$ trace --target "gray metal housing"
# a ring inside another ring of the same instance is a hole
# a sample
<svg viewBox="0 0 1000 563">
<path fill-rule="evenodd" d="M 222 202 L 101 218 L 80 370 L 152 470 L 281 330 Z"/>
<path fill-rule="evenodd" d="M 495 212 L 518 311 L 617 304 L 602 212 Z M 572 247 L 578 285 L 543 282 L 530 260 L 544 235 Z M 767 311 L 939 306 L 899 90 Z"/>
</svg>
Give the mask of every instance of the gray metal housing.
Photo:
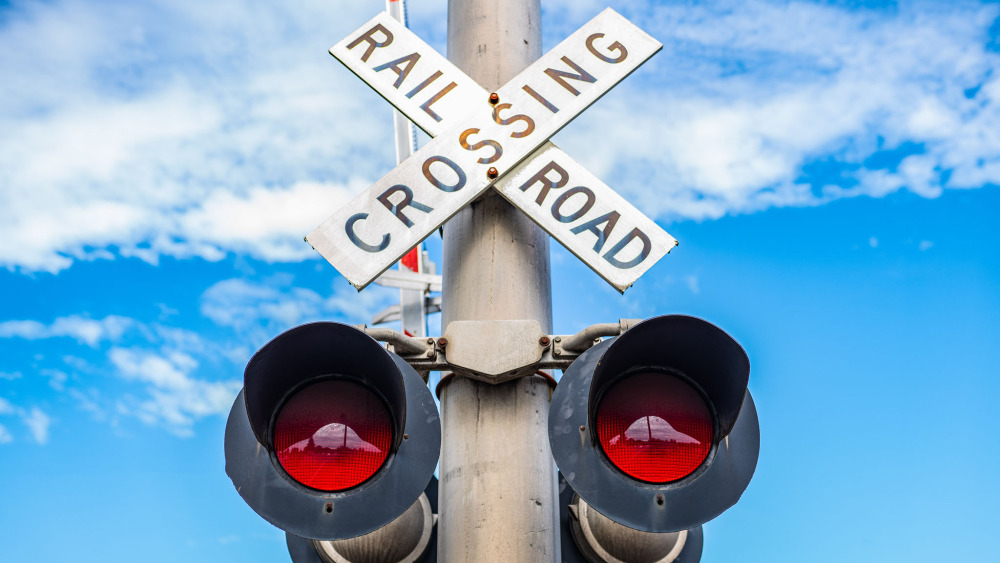
<svg viewBox="0 0 1000 563">
<path fill-rule="evenodd" d="M 399 421 L 401 439 L 382 467 L 371 479 L 349 490 L 338 492 L 324 492 L 310 489 L 294 481 L 273 460 L 270 449 L 258 440 L 250 421 L 244 389 L 235 401 L 227 423 L 225 438 L 226 470 L 238 492 L 251 508 L 271 524 L 298 536 L 322 540 L 333 540 L 354 537 L 370 532 L 390 522 L 413 504 L 432 477 L 440 453 L 441 431 L 439 415 L 431 393 L 417 373 L 402 359 L 384 350 L 369 337 L 349 326 L 332 323 L 315 323 L 333 325 L 338 329 L 359 334 L 378 350 L 366 346 L 338 350 L 342 357 L 347 357 L 349 365 L 355 365 L 368 358 L 370 369 L 391 369 L 401 381 L 405 404 L 405 419 Z M 295 379 L 297 375 L 274 362 L 272 377 Z M 311 352 L 326 354 L 330 352 L 326 347 Z M 307 355 L 310 350 L 300 349 Z"/>
<path fill-rule="evenodd" d="M 737 502 L 752 478 L 759 454 L 759 427 L 756 410 L 751 396 L 744 386 L 739 390 L 744 396 L 728 438 L 724 440 L 717 432 L 716 443 L 701 467 L 684 479 L 666 484 L 644 483 L 631 478 L 615 468 L 603 453 L 591 434 L 589 412 L 593 375 L 616 342 L 629 339 L 630 331 L 621 337 L 604 341 L 581 355 L 563 376 L 552 396 L 552 407 L 549 414 L 549 431 L 550 445 L 557 465 L 571 487 L 592 507 L 609 518 L 624 525 L 647 532 L 672 532 L 694 528 L 716 517 Z M 669 347 L 671 342 L 659 342 L 654 346 Z"/>
</svg>

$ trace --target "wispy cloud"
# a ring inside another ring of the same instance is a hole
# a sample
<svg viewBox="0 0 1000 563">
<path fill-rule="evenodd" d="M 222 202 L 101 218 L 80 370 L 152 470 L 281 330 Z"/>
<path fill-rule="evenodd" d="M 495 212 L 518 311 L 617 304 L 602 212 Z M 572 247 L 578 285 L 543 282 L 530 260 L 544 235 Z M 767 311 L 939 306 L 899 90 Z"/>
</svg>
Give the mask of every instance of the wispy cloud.
<svg viewBox="0 0 1000 563">
<path fill-rule="evenodd" d="M 52 420 L 50 416 L 40 408 L 36 406 L 25 408 L 14 404 L 0 396 L 0 416 L 17 417 L 27 429 L 34 442 L 40 445 L 45 445 L 49 437 L 49 430 Z M 0 424 L 0 444 L 12 443 L 14 439 L 13 435 L 6 426 Z"/>
<path fill-rule="evenodd" d="M 109 358 L 120 376 L 126 379 L 147 384 L 149 399 L 122 401 L 122 410 L 149 424 L 160 424 L 176 434 L 183 436 L 192 435 L 194 422 L 207 416 L 227 413 L 242 384 L 239 380 L 209 381 L 190 376 L 198 364 L 194 358 L 180 353 L 163 355 L 154 350 L 114 348 L 110 351 Z"/>
<path fill-rule="evenodd" d="M 49 434 L 49 429 L 52 419 L 43 411 L 35 406 L 23 415 L 23 421 L 28 427 L 33 438 L 36 443 L 43 445 L 47 443 Z"/>
<path fill-rule="evenodd" d="M 58 337 L 69 337 L 94 348 L 101 340 L 114 341 L 121 337 L 127 329 L 134 325 L 134 320 L 124 317 L 111 315 L 99 320 L 77 315 L 56 318 L 51 324 L 45 324 L 35 320 L 13 320 L 0 323 L 0 338 L 21 338 L 31 340 L 35 340 Z"/>
<path fill-rule="evenodd" d="M 298 260 L 313 254 L 301 237 L 392 163 L 388 110 L 367 112 L 370 94 L 325 52 L 326 48 L 379 8 L 361 3 L 299 2 L 292 8 L 259 1 L 104 3 L 60 0 L 6 8 L 0 30 L 0 64 L 11 79 L 0 85 L 0 185 L 4 186 L 0 211 L 0 264 L 13 269 L 59 271 L 78 259 L 108 258 L 117 253 L 154 261 L 161 255 L 217 259 L 232 250 L 270 260 Z"/>
<path fill-rule="evenodd" d="M 894 10 L 845 9 L 823 2 L 752 2 L 668 3 L 626 9 L 626 14 L 667 44 L 664 52 L 572 126 L 559 143 L 645 210 L 664 219 L 710 218 L 780 206 L 816 205 L 838 198 L 861 195 L 880 197 L 903 188 L 930 198 L 949 188 L 973 188 L 1000 183 L 1000 56 L 990 45 L 990 27 L 1000 12 L 998 6 L 969 2 L 943 4 L 909 3 Z"/>
<path fill-rule="evenodd" d="M 367 323 L 374 313 L 398 299 L 398 291 L 372 286 L 360 294 L 346 284 L 337 284 L 329 296 L 323 296 L 313 290 L 295 286 L 292 276 L 279 275 L 260 282 L 243 279 L 230 279 L 217 282 L 204 292 L 201 299 L 201 313 L 220 325 L 231 327 L 241 334 L 246 335 L 256 344 L 261 344 L 281 331 L 306 322 L 333 319 L 352 324 Z"/>
<path fill-rule="evenodd" d="M 316 255 L 300 238 L 331 212 L 392 167 L 388 106 L 325 53 L 325 49 L 383 7 L 378 3 L 307 0 L 290 7 L 261 1 L 106 3 L 58 0 L 7 8 L 0 29 L 0 65 L 12 79 L 0 84 L 0 200 L 0 264 L 10 269 L 59 271 L 75 260 L 135 256 L 154 263 L 161 256 L 219 258 L 240 252 L 269 261 L 297 261 Z M 779 206 L 812 205 L 856 195 L 880 196 L 903 189 L 931 198 L 948 188 L 973 188 L 1000 182 L 1000 55 L 988 45 L 998 6 L 976 2 L 908 3 L 881 9 L 848 9 L 829 3 L 719 0 L 701 3 L 617 3 L 613 6 L 667 45 L 663 52 L 578 120 L 558 142 L 648 213 L 661 219 L 710 218 Z M 602 8 L 599 2 L 563 0 L 545 4 L 546 42 L 551 46 Z M 431 2 L 411 10 L 416 31 L 441 48 L 444 2 Z"/>
<path fill-rule="evenodd" d="M 37 367 L 37 377 L 46 379 L 55 392 L 68 394 L 82 410 L 89 413 L 96 419 L 117 426 L 121 415 L 133 416 L 147 423 L 161 426 L 176 434 L 186 436 L 192 434 L 194 422 L 202 418 L 227 412 L 242 383 L 237 378 L 212 378 L 212 368 L 216 368 L 228 350 L 216 343 L 208 342 L 191 330 L 154 323 L 147 324 L 134 319 L 112 316 L 100 320 L 74 315 L 60 318 L 48 324 L 31 320 L 8 321 L 0 324 L 0 338 L 36 340 L 58 337 L 70 337 L 91 348 L 89 360 L 73 355 L 63 355 L 59 367 Z M 27 426 L 30 435 L 39 445 L 47 442 L 52 418 L 38 407 L 20 407 L 3 400 L 0 404 L 0 414 L 15 415 Z M 109 392 L 100 378 L 110 372 L 127 385 Z M 208 378 L 199 376 L 198 370 L 203 359 L 209 363 Z M 21 379 L 21 373 L 4 374 L 4 379 Z M 105 392 L 98 392 L 94 384 L 100 385 Z M 42 362 L 44 356 L 36 356 L 36 362 Z M 122 337 L 129 330 L 128 338 Z"/>
</svg>

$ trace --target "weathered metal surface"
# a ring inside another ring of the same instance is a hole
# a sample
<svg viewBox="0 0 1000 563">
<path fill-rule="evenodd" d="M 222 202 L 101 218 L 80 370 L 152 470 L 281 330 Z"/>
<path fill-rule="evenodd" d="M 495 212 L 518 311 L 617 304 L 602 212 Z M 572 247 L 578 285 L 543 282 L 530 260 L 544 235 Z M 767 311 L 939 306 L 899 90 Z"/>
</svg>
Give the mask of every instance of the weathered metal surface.
<svg viewBox="0 0 1000 563">
<path fill-rule="evenodd" d="M 736 420 L 729 435 L 714 447 L 702 467 L 684 479 L 666 484 L 643 483 L 626 478 L 609 467 L 599 446 L 591 437 L 592 422 L 587 413 L 591 394 L 591 377 L 617 339 L 609 339 L 585 351 L 564 375 L 552 396 L 549 425 L 549 436 L 552 453 L 568 483 L 586 502 L 606 516 L 629 527 L 648 532 L 670 532 L 693 528 L 717 516 L 737 502 L 753 475 L 759 454 L 760 440 L 759 424 L 755 407 L 750 393 L 746 391 Z"/>
<path fill-rule="evenodd" d="M 445 350 L 446 359 L 456 372 L 493 382 L 499 382 L 521 376 L 534 374 L 545 347 L 540 343 L 544 335 L 537 320 L 496 320 L 492 321 L 452 321 L 446 328 L 444 336 L 448 344 Z"/>
<path fill-rule="evenodd" d="M 403 430 L 409 438 L 401 441 L 395 452 L 380 472 L 380 477 L 347 491 L 332 493 L 313 491 L 294 483 L 277 468 L 268 451 L 255 437 L 247 413 L 244 391 L 240 392 L 232 408 L 226 427 L 225 451 L 226 471 L 240 495 L 252 509 L 269 522 L 297 536 L 318 539 L 334 540 L 366 534 L 385 525 L 407 509 L 425 488 L 438 459 L 441 441 L 440 419 L 433 398 L 418 374 L 400 358 L 394 356 L 393 361 L 405 380 L 407 420 Z"/>
<path fill-rule="evenodd" d="M 495 182 L 485 174 L 492 167 L 504 175 L 663 46 L 612 10 L 607 9 L 496 91 L 500 101 L 496 106 L 484 101 L 459 123 L 447 129 L 309 234 L 306 240 L 355 286 L 361 289 Z M 388 16 L 348 37 L 344 48 L 353 47 L 375 75 L 386 63 L 372 65 L 375 51 L 392 46 L 382 29 L 391 31 L 393 20 Z M 387 68 L 397 79 L 401 91 L 406 89 L 410 75 Z"/>
<path fill-rule="evenodd" d="M 320 556 L 316 543 L 325 543 L 325 540 L 313 540 L 305 538 L 286 532 L 286 544 L 293 563 L 330 563 Z M 430 519 L 425 521 L 433 524 L 437 519 L 438 480 L 433 476 L 415 505 L 420 504 L 422 511 L 425 501 L 429 509 Z M 415 561 L 421 563 L 437 563 L 436 534 L 436 526 L 432 525 L 429 538 L 424 541 L 422 528 L 418 544 L 425 544 L 421 555 Z M 396 521 L 393 522 L 369 534 L 372 539 L 386 544 L 394 542 L 397 532 Z M 378 561 L 389 559 L 385 553 L 394 547 L 386 545 L 384 549 L 379 549 L 373 540 L 373 553 L 366 558 L 362 556 L 357 561 Z M 351 540 L 340 540 L 332 542 L 336 545 L 342 542 Z"/>
<path fill-rule="evenodd" d="M 433 137 L 443 133 L 447 125 L 467 116 L 473 109 L 486 103 L 487 92 L 478 84 L 386 12 L 382 12 L 328 50 L 332 55 L 429 135 Z"/>
<path fill-rule="evenodd" d="M 676 245 L 676 240 L 555 145 L 549 141 L 521 163 L 515 170 L 498 180 L 494 187 L 512 203 L 530 216 L 534 221 L 618 290 L 622 292 Z M 369 85 L 391 102 L 401 101 L 396 108 L 415 121 L 426 120 L 426 112 L 409 98 L 399 98 L 396 87 L 387 80 L 365 80 Z M 393 29 L 394 40 L 419 53 L 433 53 L 433 49 L 407 29 Z M 459 92 L 477 104 L 488 95 L 484 89 L 463 84 Z M 435 61 L 447 76 L 465 75 L 449 62 Z M 363 67 L 359 58 L 345 56 L 341 61 L 350 68 Z M 456 110 L 437 123 L 437 130 L 449 124 L 449 117 L 457 119 L 460 114 Z M 493 93 L 496 103 L 500 103 L 499 94 Z M 552 188 L 557 192 L 545 200 Z M 605 217 L 607 221 L 594 221 Z"/>
<path fill-rule="evenodd" d="M 494 185 L 497 190 L 620 292 L 628 288 L 647 270 L 675 246 L 677 241 L 651 220 L 549 141 L 533 153 L 510 174 L 505 175 Z M 400 96 L 396 85 L 388 79 L 368 79 L 359 55 L 351 57 L 341 49 L 330 49 L 338 59 L 361 76 L 374 89 L 415 122 L 426 122 L 427 112 L 410 98 Z M 393 28 L 392 33 L 400 51 L 412 50 L 423 58 L 422 53 L 437 54 L 409 30 Z M 467 96 L 473 107 L 487 97 L 486 89 L 462 82 L 449 95 Z M 448 108 L 452 111 L 430 127 L 432 131 L 438 131 L 467 113 L 459 102 Z M 445 76 L 464 76 L 461 70 L 435 56 L 430 56 Z M 531 96 L 545 101 L 546 108 L 555 107 L 537 91 L 532 88 Z M 545 187 L 544 178 L 559 185 Z M 546 202 L 550 189 L 558 190 Z M 570 208 L 580 205 L 571 212 L 564 208 L 568 203 Z M 398 74 L 387 75 L 394 79 Z M 535 178 L 540 172 L 543 178 Z"/>
<path fill-rule="evenodd" d="M 611 188 L 553 144 L 548 143 L 508 174 L 495 186 L 505 198 L 524 211 L 541 227 L 620 292 L 624 291 L 678 243 L 675 239 Z"/>
<path fill-rule="evenodd" d="M 362 536 L 332 541 L 312 540 L 312 544 L 316 552 L 325 563 L 352 563 L 382 561 L 397 563 L 415 563 L 426 560 L 424 555 L 429 545 L 435 521 L 427 495 L 422 493 L 417 501 L 401 515 L 385 526 Z"/>
<path fill-rule="evenodd" d="M 444 561 L 551 563 L 560 561 L 554 464 L 545 438 L 550 392 L 546 381 L 536 376 L 496 385 L 454 376 L 439 385 L 443 432 L 449 436 L 442 444 L 440 467 L 439 560 Z M 497 194 L 488 194 L 463 210 L 444 226 L 442 272 L 444 276 L 442 326 L 460 320 L 535 319 L 547 333 L 551 330 L 551 289 L 549 263 L 549 237 L 527 217 Z M 541 55 L 540 5 L 538 0 L 448 0 L 448 59 L 490 91 L 509 81 Z"/>
<path fill-rule="evenodd" d="M 438 275 L 414 272 L 406 270 L 386 270 L 376 281 L 377 284 L 386 287 L 392 287 L 415 290 L 440 292 L 442 287 L 442 277 Z"/>
</svg>

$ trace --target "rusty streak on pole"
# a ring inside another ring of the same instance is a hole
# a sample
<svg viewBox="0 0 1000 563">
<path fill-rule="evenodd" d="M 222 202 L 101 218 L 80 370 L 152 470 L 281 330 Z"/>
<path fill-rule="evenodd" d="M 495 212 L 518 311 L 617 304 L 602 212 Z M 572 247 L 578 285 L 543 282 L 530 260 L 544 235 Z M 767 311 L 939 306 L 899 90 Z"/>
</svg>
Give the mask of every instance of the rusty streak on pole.
<svg viewBox="0 0 1000 563">
<path fill-rule="evenodd" d="M 439 560 L 453 562 L 557 562 L 559 557 L 558 498 L 555 485 L 555 471 L 546 435 L 550 389 L 541 377 L 529 377 L 497 386 L 456 376 L 444 384 L 441 395 L 443 435 L 439 492 Z M 456 215 L 444 226 L 442 327 L 455 320 L 492 320 L 535 319 L 546 333 L 551 333 L 551 290 L 548 236 L 525 215 L 491 191 Z M 541 55 L 540 0 L 448 0 L 448 58 L 490 92 L 508 81 Z"/>
</svg>

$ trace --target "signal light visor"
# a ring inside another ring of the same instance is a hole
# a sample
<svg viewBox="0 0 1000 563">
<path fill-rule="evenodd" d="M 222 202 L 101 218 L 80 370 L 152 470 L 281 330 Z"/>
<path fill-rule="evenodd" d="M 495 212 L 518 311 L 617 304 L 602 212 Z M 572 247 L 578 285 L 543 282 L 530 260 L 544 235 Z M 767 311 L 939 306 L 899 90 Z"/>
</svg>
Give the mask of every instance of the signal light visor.
<svg viewBox="0 0 1000 563">
<path fill-rule="evenodd" d="M 662 484 L 683 479 L 700 467 L 712 450 L 714 435 L 714 417 L 701 393 L 682 378 L 661 372 L 641 372 L 624 378 L 611 386 L 602 397 L 596 411 L 596 430 L 601 449 L 614 466 L 632 478 L 651 483 Z"/>
<path fill-rule="evenodd" d="M 305 386 L 288 399 L 278 412 L 274 425 L 273 443 L 277 460 L 286 473 L 300 484 L 313 489 L 330 492 L 341 491 L 357 486 L 372 477 L 385 463 L 393 443 L 393 421 L 386 403 L 368 387 L 348 380 L 325 379 Z"/>
</svg>

